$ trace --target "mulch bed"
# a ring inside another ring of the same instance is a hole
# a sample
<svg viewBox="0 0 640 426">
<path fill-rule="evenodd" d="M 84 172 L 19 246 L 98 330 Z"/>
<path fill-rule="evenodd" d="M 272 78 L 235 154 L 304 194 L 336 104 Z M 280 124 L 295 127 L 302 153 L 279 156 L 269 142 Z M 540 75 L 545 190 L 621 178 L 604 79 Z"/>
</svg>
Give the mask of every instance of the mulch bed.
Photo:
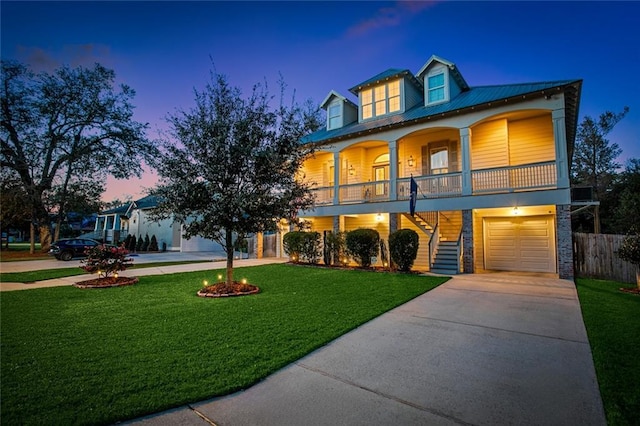
<svg viewBox="0 0 640 426">
<path fill-rule="evenodd" d="M 100 278 L 82 281 L 77 283 L 72 284 L 76 287 L 82 289 L 93 288 L 105 288 L 118 287 L 123 286 L 132 285 L 138 282 L 140 280 L 136 277 L 106 277 L 104 278 Z"/>
<path fill-rule="evenodd" d="M 222 282 L 206 286 L 199 291 L 198 291 L 197 295 L 201 297 L 207 297 L 218 298 L 223 297 L 244 296 L 258 293 L 261 290 L 256 286 L 235 281 L 230 285 L 228 285 L 224 282 Z"/>
<path fill-rule="evenodd" d="M 640 295 L 640 288 L 638 287 L 634 287 L 636 288 L 620 288 L 619 290 L 626 293 L 632 293 L 630 294 Z"/>
</svg>

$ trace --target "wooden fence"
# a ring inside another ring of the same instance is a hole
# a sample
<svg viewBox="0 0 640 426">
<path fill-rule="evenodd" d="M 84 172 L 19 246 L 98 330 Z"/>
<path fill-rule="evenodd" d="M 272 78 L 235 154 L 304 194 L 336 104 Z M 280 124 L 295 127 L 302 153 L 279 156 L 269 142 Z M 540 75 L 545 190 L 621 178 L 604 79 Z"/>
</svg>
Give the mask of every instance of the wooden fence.
<svg viewBox="0 0 640 426">
<path fill-rule="evenodd" d="M 636 266 L 619 258 L 616 254 L 625 236 L 621 235 L 597 234 L 573 233 L 574 258 L 575 270 L 576 276 L 611 280 L 629 283 L 636 283 Z"/>
</svg>

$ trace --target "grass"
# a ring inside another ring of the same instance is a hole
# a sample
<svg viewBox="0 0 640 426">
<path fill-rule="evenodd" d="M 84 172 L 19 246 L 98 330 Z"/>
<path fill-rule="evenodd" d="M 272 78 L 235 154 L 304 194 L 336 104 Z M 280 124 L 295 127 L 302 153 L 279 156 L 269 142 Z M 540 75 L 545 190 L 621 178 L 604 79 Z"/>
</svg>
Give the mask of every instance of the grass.
<svg viewBox="0 0 640 426">
<path fill-rule="evenodd" d="M 640 296 L 621 292 L 618 288 L 627 286 L 618 282 L 579 278 L 576 283 L 585 324 L 592 351 L 598 381 L 609 425 L 637 425 L 640 418 Z"/>
<path fill-rule="evenodd" d="M 54 269 L 8 273 L 0 273 L 0 282 L 8 282 L 27 283 L 71 276 L 86 274 L 87 273 L 78 267 L 71 267 L 67 268 Z M 135 264 L 127 269 L 140 269 L 154 267 L 210 262 L 207 260 L 196 260 L 194 261 L 177 261 L 155 262 Z"/>
<path fill-rule="evenodd" d="M 145 277 L 135 286 L 96 290 L 82 290 L 72 287 L 37 289 L 3 293 L 0 301 L 1 329 L 1 411 L 3 424 L 109 424 L 243 389 L 352 329 L 444 282 L 445 278 L 279 265 L 235 269 L 237 279 L 244 277 L 261 288 L 261 294 L 236 298 L 206 299 L 195 296 L 204 279 L 210 279 L 223 270 Z"/>
</svg>

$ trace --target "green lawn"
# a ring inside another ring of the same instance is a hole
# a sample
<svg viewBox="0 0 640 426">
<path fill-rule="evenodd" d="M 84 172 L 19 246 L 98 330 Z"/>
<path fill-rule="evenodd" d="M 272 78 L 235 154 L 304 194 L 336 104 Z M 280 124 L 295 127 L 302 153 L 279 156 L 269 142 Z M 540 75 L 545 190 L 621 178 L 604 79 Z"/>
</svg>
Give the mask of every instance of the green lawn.
<svg viewBox="0 0 640 426">
<path fill-rule="evenodd" d="M 618 282 L 587 279 L 577 279 L 577 285 L 583 316 L 591 347 L 599 385 L 609 425 L 640 425 L 640 296 L 621 292 L 618 288 L 630 286 Z"/>
<path fill-rule="evenodd" d="M 67 268 L 53 269 L 44 270 L 8 273 L 0 273 L 0 282 L 9 282 L 26 283 L 64 277 L 86 274 L 87 273 L 78 267 L 71 267 Z M 167 266 L 183 264 L 188 264 L 208 262 L 207 260 L 200 260 L 196 261 L 177 261 L 155 262 L 135 264 L 127 269 L 138 269 L 162 266 Z"/>
<path fill-rule="evenodd" d="M 233 392 L 245 388 L 359 325 L 447 281 L 443 278 L 358 271 L 347 271 L 287 265 L 269 265 L 235 270 L 237 279 L 245 277 L 263 290 L 258 295 L 232 298 L 206 299 L 195 296 L 204 279 L 212 280 L 222 270 L 144 277 L 134 286 L 95 290 L 81 290 L 70 286 L 2 293 L 0 300 L 1 328 L 1 412 L 3 424 L 106 424 Z"/>
</svg>

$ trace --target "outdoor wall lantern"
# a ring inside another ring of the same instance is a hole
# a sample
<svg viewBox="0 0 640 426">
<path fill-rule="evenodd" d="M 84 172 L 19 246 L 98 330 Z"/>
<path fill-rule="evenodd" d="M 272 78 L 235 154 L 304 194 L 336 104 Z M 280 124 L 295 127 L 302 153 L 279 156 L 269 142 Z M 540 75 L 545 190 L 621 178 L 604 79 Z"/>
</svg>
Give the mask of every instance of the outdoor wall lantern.
<svg viewBox="0 0 640 426">
<path fill-rule="evenodd" d="M 350 165 L 348 171 L 350 176 L 354 176 L 355 174 L 355 170 L 353 166 L 354 165 Z"/>
<path fill-rule="evenodd" d="M 408 160 L 408 166 L 412 168 L 414 167 L 414 160 L 412 156 L 413 155 L 411 155 Z"/>
</svg>

